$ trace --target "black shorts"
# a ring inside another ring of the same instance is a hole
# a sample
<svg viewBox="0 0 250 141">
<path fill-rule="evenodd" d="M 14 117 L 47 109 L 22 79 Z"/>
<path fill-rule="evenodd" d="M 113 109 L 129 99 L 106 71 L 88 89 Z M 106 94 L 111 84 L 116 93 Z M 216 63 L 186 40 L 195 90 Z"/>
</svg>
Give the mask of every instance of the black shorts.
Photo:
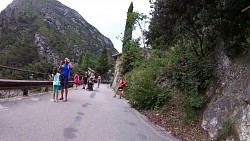
<svg viewBox="0 0 250 141">
<path fill-rule="evenodd" d="M 68 88 L 68 76 L 62 76 L 61 79 L 61 86 L 67 88 Z"/>
<path fill-rule="evenodd" d="M 87 82 L 87 79 L 84 79 L 83 81 L 83 85 L 84 83 L 86 86 Z"/>
</svg>

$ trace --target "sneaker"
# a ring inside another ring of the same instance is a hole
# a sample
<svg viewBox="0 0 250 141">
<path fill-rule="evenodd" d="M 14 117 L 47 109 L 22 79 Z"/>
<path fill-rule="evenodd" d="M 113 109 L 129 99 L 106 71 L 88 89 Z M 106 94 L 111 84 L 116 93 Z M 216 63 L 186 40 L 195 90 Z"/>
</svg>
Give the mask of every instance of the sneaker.
<svg viewBox="0 0 250 141">
<path fill-rule="evenodd" d="M 63 100 L 62 96 L 60 99 L 59 97 L 59 100 Z"/>
<path fill-rule="evenodd" d="M 49 100 L 52 102 L 55 102 L 55 100 L 53 99 Z"/>
</svg>

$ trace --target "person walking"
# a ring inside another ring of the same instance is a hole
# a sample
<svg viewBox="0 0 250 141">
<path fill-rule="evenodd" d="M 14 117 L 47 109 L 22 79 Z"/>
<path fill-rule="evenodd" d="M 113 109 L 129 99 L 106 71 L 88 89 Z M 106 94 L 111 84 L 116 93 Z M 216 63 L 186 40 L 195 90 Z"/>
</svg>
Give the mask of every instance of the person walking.
<svg viewBox="0 0 250 141">
<path fill-rule="evenodd" d="M 85 89 L 85 88 L 87 84 L 88 79 L 89 75 L 88 77 L 88 72 L 85 72 L 85 73 L 82 78 L 83 82 L 83 88 L 81 89 Z"/>
<path fill-rule="evenodd" d="M 97 82 L 98 84 L 98 89 L 101 82 L 101 76 L 99 74 Z"/>
<path fill-rule="evenodd" d="M 67 58 L 64 59 L 64 63 L 63 66 L 62 64 L 60 68 L 62 77 L 60 78 L 62 79 L 61 82 L 61 98 L 58 100 L 62 100 L 66 102 L 67 101 L 68 89 L 68 81 L 70 73 L 70 72 L 73 68 L 73 65 L 71 64 L 69 59 Z M 65 96 L 63 96 L 63 95 L 65 91 Z"/>
<path fill-rule="evenodd" d="M 118 87 L 115 92 L 115 95 L 112 97 L 117 97 L 115 96 L 119 93 L 117 92 L 120 91 L 120 100 L 123 94 L 123 89 L 126 83 L 124 78 L 122 74 L 120 74 L 119 77 L 119 82 Z"/>
<path fill-rule="evenodd" d="M 77 72 L 74 77 L 74 82 L 75 88 L 74 88 L 76 91 L 77 87 L 78 83 L 79 85 L 79 72 Z"/>
<path fill-rule="evenodd" d="M 58 102 L 58 92 L 60 85 L 60 73 L 58 71 L 57 67 L 55 67 L 54 66 L 52 75 L 53 85 L 52 87 L 53 91 L 53 99 L 51 99 L 51 101 L 56 102 Z"/>
</svg>

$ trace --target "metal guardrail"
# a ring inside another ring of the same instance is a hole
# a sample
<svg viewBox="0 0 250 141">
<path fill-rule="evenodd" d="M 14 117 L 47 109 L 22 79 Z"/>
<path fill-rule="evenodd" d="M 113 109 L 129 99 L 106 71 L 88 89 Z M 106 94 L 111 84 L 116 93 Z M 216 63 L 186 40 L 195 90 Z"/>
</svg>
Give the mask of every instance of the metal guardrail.
<svg viewBox="0 0 250 141">
<path fill-rule="evenodd" d="M 20 89 L 23 90 L 23 95 L 26 96 L 28 95 L 28 89 L 36 87 L 45 87 L 52 86 L 53 82 L 51 81 L 43 81 L 27 80 L 14 80 L 4 79 L 0 79 L 0 90 L 16 89 Z M 74 83 L 73 81 L 69 81 L 68 85 L 69 84 L 73 84 Z"/>
<path fill-rule="evenodd" d="M 45 75 L 46 79 L 45 81 L 33 80 L 16 80 L 4 79 L 0 79 L 0 90 L 20 89 L 23 91 L 23 95 L 26 96 L 28 95 L 28 89 L 35 87 L 46 87 L 45 91 L 48 91 L 48 87 L 51 86 L 52 86 L 53 82 L 52 81 L 48 81 L 49 79 L 48 73 L 44 73 L 28 70 L 20 69 L 7 66 L 0 65 L 0 68 L 6 69 L 19 71 L 32 73 L 36 74 L 40 74 Z M 73 82 L 69 82 L 70 85 Z"/>
<path fill-rule="evenodd" d="M 0 90 L 9 89 L 13 89 L 26 88 L 37 87 L 48 86 L 52 86 L 52 81 L 40 81 L 24 80 L 12 80 L 4 79 L 0 79 Z"/>
</svg>

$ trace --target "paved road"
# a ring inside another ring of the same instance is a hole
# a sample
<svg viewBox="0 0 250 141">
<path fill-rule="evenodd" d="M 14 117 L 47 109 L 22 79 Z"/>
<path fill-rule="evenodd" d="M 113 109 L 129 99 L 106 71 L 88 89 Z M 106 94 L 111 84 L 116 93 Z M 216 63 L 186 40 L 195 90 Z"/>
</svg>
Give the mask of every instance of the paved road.
<svg viewBox="0 0 250 141">
<path fill-rule="evenodd" d="M 113 98 L 113 91 L 106 86 L 108 85 L 101 85 L 100 88 L 94 88 L 94 91 L 87 91 L 82 89 L 74 90 L 70 89 L 69 94 L 68 101 L 64 102 L 60 101 L 57 103 L 49 101 L 51 97 L 50 93 L 28 97 L 16 100 L 11 100 L 3 102 L 0 102 L 0 141 L 176 141 L 178 140 L 159 131 L 135 110 L 131 108 L 126 100 L 117 98 Z"/>
</svg>

